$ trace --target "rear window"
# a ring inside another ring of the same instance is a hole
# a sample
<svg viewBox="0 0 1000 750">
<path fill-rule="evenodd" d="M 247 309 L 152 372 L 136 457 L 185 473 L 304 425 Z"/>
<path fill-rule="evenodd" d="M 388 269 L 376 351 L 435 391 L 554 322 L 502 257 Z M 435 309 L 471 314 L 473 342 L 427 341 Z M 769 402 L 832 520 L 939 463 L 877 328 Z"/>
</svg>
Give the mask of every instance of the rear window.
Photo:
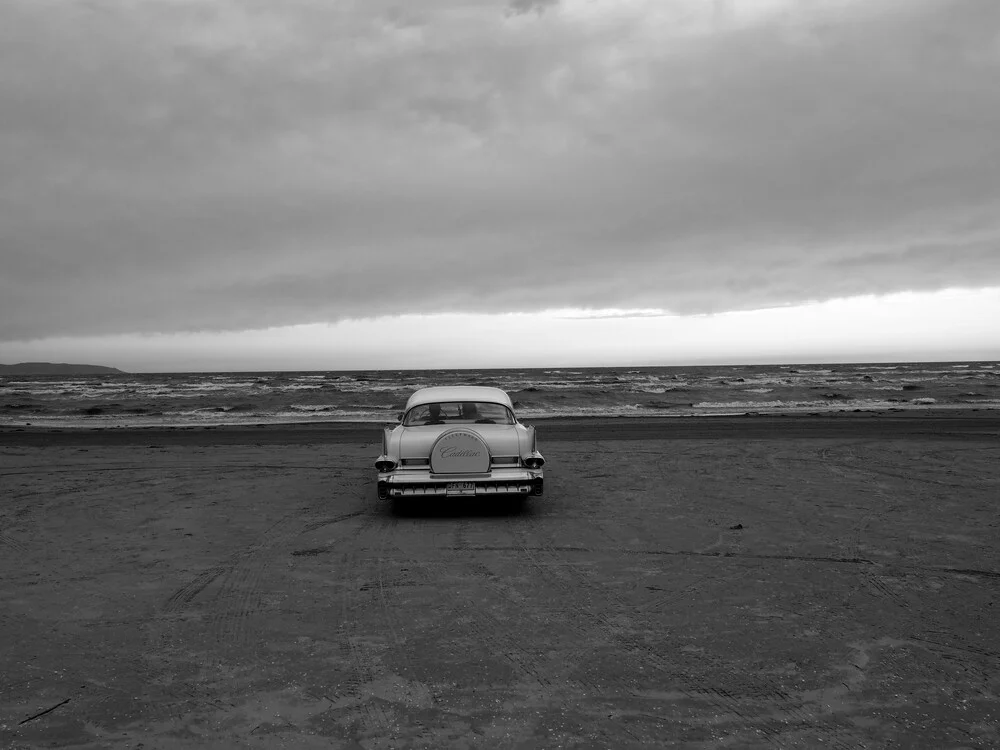
<svg viewBox="0 0 1000 750">
<path fill-rule="evenodd" d="M 486 402 L 442 402 L 416 406 L 408 411 L 403 420 L 404 426 L 411 426 L 449 424 L 515 424 L 511 411 L 501 404 Z"/>
</svg>

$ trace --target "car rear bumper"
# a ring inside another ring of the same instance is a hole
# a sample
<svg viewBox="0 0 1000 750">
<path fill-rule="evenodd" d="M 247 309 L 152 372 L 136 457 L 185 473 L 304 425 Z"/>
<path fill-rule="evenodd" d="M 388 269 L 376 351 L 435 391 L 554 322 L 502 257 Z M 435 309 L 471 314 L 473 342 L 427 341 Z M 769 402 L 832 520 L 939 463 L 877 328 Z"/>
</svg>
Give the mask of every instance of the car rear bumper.
<svg viewBox="0 0 1000 750">
<path fill-rule="evenodd" d="M 380 474 L 378 478 L 378 494 L 381 499 L 394 498 L 453 498 L 507 495 L 538 496 L 543 494 L 543 475 L 542 471 L 520 470 L 493 471 L 490 476 L 446 475 L 433 475 L 428 472 L 405 472 Z"/>
</svg>

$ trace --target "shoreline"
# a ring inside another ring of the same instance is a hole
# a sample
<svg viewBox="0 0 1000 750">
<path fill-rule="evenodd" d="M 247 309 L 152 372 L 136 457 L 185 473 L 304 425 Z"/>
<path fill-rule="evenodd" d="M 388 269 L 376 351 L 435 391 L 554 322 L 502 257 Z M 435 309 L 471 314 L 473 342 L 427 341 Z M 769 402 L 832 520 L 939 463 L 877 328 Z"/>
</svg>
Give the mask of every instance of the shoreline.
<svg viewBox="0 0 1000 750">
<path fill-rule="evenodd" d="M 795 439 L 848 437 L 865 439 L 926 438 L 1000 439 L 1000 410 L 980 409 L 897 410 L 840 412 L 687 416 L 579 416 L 530 419 L 525 422 L 536 425 L 543 445 L 547 442 L 593 440 L 764 439 Z M 42 446 L 76 444 L 105 445 L 147 445 L 151 442 L 176 445 L 253 444 L 373 443 L 387 422 L 312 422 L 262 423 L 251 425 L 61 427 L 0 425 L 0 446 Z"/>
</svg>

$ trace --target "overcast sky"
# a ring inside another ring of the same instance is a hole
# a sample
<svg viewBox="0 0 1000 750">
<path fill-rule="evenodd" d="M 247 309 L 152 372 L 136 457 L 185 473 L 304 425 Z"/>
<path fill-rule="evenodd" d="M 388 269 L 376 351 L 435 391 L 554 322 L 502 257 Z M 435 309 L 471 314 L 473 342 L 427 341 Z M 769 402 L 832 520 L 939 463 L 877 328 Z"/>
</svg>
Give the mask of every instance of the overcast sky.
<svg viewBox="0 0 1000 750">
<path fill-rule="evenodd" d="M 977 0 L 129 0 L 3 0 L 0 4 L 0 361 L 80 359 L 132 369 L 215 369 L 548 363 L 604 364 L 610 350 L 623 359 L 759 359 L 1000 358 L 1000 234 L 1000 2 Z M 782 341 L 782 331 L 805 316 L 819 329 L 864 332 L 864 346 L 816 335 Z M 467 356 L 426 353 L 450 336 L 468 339 Z M 532 363 L 504 331 L 535 339 Z M 296 341 L 295 359 L 280 344 Z"/>
</svg>

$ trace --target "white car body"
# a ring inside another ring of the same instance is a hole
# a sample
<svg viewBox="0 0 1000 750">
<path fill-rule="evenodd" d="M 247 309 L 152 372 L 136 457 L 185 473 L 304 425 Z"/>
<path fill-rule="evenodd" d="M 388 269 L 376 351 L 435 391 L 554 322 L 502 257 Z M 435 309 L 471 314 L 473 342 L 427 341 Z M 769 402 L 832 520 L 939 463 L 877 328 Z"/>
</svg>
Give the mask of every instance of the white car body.
<svg viewBox="0 0 1000 750">
<path fill-rule="evenodd" d="M 544 459 L 537 449 L 535 429 L 517 421 L 509 395 L 498 388 L 470 386 L 424 388 L 415 392 L 409 399 L 397 425 L 384 428 L 382 452 L 376 463 L 379 498 L 444 497 L 507 495 L 542 495 Z"/>
</svg>

